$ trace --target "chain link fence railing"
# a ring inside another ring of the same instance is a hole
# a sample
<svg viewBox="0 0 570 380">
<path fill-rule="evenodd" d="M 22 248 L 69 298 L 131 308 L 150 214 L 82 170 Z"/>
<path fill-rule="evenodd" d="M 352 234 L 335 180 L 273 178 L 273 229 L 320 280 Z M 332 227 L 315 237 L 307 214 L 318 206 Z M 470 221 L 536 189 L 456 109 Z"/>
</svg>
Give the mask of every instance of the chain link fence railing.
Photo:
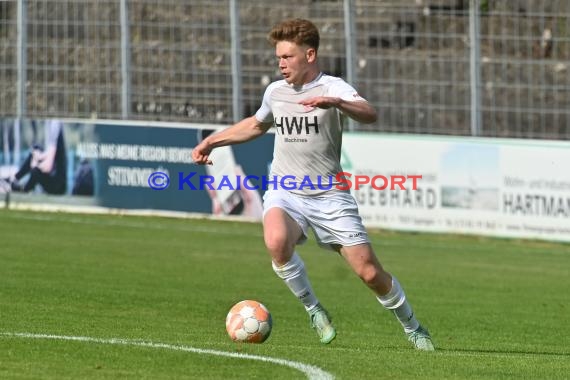
<svg viewBox="0 0 570 380">
<path fill-rule="evenodd" d="M 0 0 L 0 117 L 40 118 L 51 117 L 218 123 L 227 124 L 256 111 L 267 83 L 278 78 L 277 63 L 266 36 L 272 25 L 285 18 L 300 17 L 312 19 L 321 31 L 320 57 L 324 71 L 349 79 L 361 93 L 377 107 L 380 117 L 375 125 L 354 125 L 354 129 L 386 132 L 554 139 L 570 139 L 570 2 L 563 0 L 296 0 L 279 3 L 257 0 Z"/>
</svg>

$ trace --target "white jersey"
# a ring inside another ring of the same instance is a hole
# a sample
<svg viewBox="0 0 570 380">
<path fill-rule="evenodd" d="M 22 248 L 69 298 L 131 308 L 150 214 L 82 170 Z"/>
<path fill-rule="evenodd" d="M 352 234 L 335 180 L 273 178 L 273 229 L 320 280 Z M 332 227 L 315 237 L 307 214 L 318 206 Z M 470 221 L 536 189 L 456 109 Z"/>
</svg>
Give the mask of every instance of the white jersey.
<svg viewBox="0 0 570 380">
<path fill-rule="evenodd" d="M 365 101 L 356 90 L 342 79 L 321 73 L 315 80 L 302 86 L 294 86 L 282 80 L 271 83 L 266 89 L 261 107 L 255 114 L 256 120 L 266 123 L 273 122 L 276 131 L 273 162 L 271 168 L 270 178 L 284 179 L 289 185 L 285 188 L 296 194 L 315 195 L 336 189 L 334 185 L 339 183 L 336 179 L 337 174 L 342 171 L 340 164 L 343 126 L 346 118 L 339 110 L 333 107 L 326 109 L 306 107 L 298 103 L 302 100 L 318 96 L 337 97 L 347 101 Z M 291 186 L 291 182 L 296 182 L 296 186 Z M 279 187 L 284 182 L 279 182 Z"/>
</svg>

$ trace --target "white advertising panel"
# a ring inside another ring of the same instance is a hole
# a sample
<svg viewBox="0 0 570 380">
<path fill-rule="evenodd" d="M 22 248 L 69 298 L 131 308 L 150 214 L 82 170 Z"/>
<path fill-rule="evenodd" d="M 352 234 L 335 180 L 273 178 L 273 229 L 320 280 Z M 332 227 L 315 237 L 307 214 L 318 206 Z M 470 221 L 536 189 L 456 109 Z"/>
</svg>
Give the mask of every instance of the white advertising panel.
<svg viewBox="0 0 570 380">
<path fill-rule="evenodd" d="M 344 135 L 342 163 L 344 171 L 352 175 L 348 178 L 356 183 L 356 176 L 361 176 L 359 182 L 371 181 L 356 188 L 354 182 L 351 190 L 358 202 L 361 214 L 367 226 L 412 231 L 460 233 L 566 241 L 570 241 L 570 143 L 566 142 L 418 136 L 362 134 Z M 382 178 L 387 178 L 391 185 L 381 190 L 386 181 Z M 413 176 L 420 176 L 414 185 Z"/>
</svg>

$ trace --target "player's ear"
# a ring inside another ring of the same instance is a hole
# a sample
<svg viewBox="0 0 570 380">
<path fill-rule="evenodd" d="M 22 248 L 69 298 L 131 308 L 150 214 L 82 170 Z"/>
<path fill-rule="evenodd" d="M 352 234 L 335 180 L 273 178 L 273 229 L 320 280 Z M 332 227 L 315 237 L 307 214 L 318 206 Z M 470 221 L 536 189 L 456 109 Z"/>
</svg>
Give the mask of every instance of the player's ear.
<svg viewBox="0 0 570 380">
<path fill-rule="evenodd" d="M 309 63 L 313 63 L 316 59 L 317 53 L 315 48 L 309 47 L 306 51 L 306 58 Z"/>
</svg>

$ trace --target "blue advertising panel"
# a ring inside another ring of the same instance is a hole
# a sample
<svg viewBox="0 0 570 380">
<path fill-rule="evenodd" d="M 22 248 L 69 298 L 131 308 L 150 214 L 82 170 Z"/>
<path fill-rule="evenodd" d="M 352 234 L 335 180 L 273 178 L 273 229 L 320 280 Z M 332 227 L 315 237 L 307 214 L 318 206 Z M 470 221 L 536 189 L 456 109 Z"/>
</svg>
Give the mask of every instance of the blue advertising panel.
<svg viewBox="0 0 570 380">
<path fill-rule="evenodd" d="M 274 136 L 269 134 L 244 144 L 214 149 L 211 157 L 214 165 L 204 166 L 193 164 L 191 156 L 192 149 L 206 136 L 216 132 L 216 126 L 200 125 L 165 125 L 155 126 L 121 122 L 109 123 L 69 122 L 57 120 L 27 120 L 19 123 L 14 120 L 2 120 L 2 150 L 0 156 L 0 192 L 11 193 L 12 201 L 90 205 L 116 209 L 142 209 L 236 215 L 261 218 L 263 188 L 247 181 L 247 176 L 266 176 L 272 157 Z"/>
</svg>

